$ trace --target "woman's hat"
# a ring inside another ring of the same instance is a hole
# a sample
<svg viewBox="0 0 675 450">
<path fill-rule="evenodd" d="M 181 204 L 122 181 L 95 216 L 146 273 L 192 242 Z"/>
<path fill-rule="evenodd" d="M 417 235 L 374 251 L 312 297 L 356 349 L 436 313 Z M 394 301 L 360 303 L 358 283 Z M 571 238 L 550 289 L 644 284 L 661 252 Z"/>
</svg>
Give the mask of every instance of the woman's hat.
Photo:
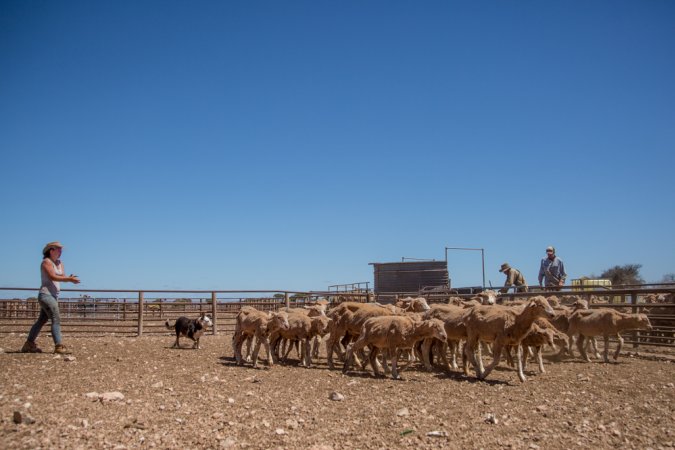
<svg viewBox="0 0 675 450">
<path fill-rule="evenodd" d="M 503 272 L 511 268 L 509 264 L 507 263 L 503 263 L 500 268 L 499 272 Z"/>
<path fill-rule="evenodd" d="M 46 244 L 43 250 L 43 254 L 44 254 L 49 250 L 52 248 L 64 248 L 64 247 L 60 242 L 56 241 Z"/>
</svg>

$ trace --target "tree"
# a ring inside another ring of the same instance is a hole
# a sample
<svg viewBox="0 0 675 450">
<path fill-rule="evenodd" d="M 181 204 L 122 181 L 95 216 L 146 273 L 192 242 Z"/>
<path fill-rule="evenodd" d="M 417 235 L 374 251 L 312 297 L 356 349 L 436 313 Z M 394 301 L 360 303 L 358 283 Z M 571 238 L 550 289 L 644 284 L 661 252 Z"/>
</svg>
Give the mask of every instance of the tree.
<svg viewBox="0 0 675 450">
<path fill-rule="evenodd" d="M 661 283 L 675 283 L 675 273 L 666 273 L 662 278 Z"/>
<path fill-rule="evenodd" d="M 601 274 L 601 278 L 611 279 L 613 286 L 619 285 L 642 284 L 645 282 L 640 275 L 641 264 L 627 264 L 622 266 L 615 266 L 605 271 Z"/>
</svg>

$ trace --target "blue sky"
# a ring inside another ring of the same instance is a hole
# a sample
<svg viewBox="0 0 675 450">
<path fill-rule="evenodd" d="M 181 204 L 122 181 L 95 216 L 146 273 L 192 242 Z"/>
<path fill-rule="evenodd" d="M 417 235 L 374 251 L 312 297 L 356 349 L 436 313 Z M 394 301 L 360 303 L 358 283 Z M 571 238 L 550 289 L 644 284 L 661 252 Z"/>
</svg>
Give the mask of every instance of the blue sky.
<svg viewBox="0 0 675 450">
<path fill-rule="evenodd" d="M 37 287 L 42 245 L 51 240 L 63 241 L 66 270 L 80 275 L 84 289 L 264 289 L 321 290 L 332 284 L 372 280 L 372 262 L 400 261 L 401 257 L 444 259 L 444 246 L 485 248 L 487 281 L 503 283 L 498 267 L 504 260 L 521 269 L 532 285 L 547 245 L 556 245 L 571 278 L 600 273 L 613 265 L 641 264 L 644 279 L 654 282 L 675 271 L 675 182 L 675 3 L 669 1 L 363 2 L 3 1 L 0 5 L 0 245 L 0 286 Z M 479 252 L 449 252 L 449 269 L 454 287 L 481 284 Z"/>
</svg>

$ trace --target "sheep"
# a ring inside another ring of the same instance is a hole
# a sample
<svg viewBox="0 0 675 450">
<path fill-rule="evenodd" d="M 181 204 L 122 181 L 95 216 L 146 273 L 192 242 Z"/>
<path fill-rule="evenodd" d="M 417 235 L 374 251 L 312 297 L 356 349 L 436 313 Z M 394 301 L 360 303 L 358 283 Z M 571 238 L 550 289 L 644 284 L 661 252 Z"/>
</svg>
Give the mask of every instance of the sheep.
<svg viewBox="0 0 675 450">
<path fill-rule="evenodd" d="M 474 366 L 478 379 L 485 379 L 497 365 L 501 357 L 502 350 L 505 345 L 511 345 L 518 346 L 518 376 L 522 383 L 526 380 L 522 367 L 522 350 L 521 341 L 527 334 L 534 320 L 540 317 L 552 317 L 556 314 L 543 296 L 533 297 L 522 309 L 499 306 L 477 306 L 471 309 L 465 320 L 467 331 L 467 341 L 464 351 Z M 485 370 L 481 370 L 474 353 L 479 341 L 493 342 L 493 361 Z"/>
<path fill-rule="evenodd" d="M 278 361 L 279 344 L 282 339 L 289 340 L 291 343 L 284 355 L 285 360 L 292 348 L 294 342 L 301 342 L 302 355 L 301 360 L 301 364 L 305 367 L 311 367 L 310 340 L 315 336 L 326 332 L 328 324 L 328 318 L 324 316 L 316 316 L 312 317 L 302 312 L 292 312 L 288 314 L 289 327 L 287 330 L 279 329 L 273 332 L 270 336 L 270 342 L 272 349 L 273 358 Z M 300 350 L 298 352 L 300 356 Z"/>
<path fill-rule="evenodd" d="M 365 321 L 371 317 L 386 316 L 397 314 L 393 312 L 389 309 L 376 304 L 368 304 L 352 302 L 344 302 L 329 311 L 328 316 L 331 320 L 329 331 L 330 335 L 326 342 L 327 358 L 327 362 L 330 369 L 334 369 L 333 358 L 333 354 L 335 347 L 344 336 L 349 335 L 350 339 L 359 335 L 362 326 Z"/>
<path fill-rule="evenodd" d="M 402 316 L 372 317 L 364 322 L 360 331 L 358 339 L 348 346 L 346 359 L 343 369 L 343 373 L 349 370 L 354 353 L 367 346 L 371 346 L 370 362 L 376 376 L 380 375 L 376 362 L 376 357 L 379 350 L 387 350 L 391 358 L 392 376 L 395 380 L 400 378 L 397 365 L 400 350 L 411 349 L 417 341 L 427 338 L 435 338 L 443 341 L 447 339 L 443 323 L 437 319 L 422 320 L 420 321 L 410 317 Z"/>
<path fill-rule="evenodd" d="M 521 342 L 523 349 L 523 371 L 525 368 L 530 348 L 534 348 L 537 361 L 539 365 L 539 373 L 545 373 L 542 355 L 542 349 L 545 344 L 555 349 L 556 345 L 562 348 L 566 349 L 568 345 L 568 339 L 567 335 L 561 332 L 546 319 L 538 318 L 534 322 L 529 332 Z M 506 353 L 508 364 L 513 367 L 514 364 L 510 353 L 512 346 L 507 346 Z"/>
<path fill-rule="evenodd" d="M 268 338 L 270 334 L 279 329 L 289 329 L 288 313 L 281 311 L 276 313 L 259 311 L 249 305 L 241 308 L 236 317 L 235 331 L 233 337 L 233 345 L 235 354 L 235 358 L 238 365 L 243 364 L 241 348 L 245 339 L 252 337 L 256 337 L 256 345 L 253 354 L 253 367 L 257 369 L 258 355 L 261 343 L 266 347 L 269 367 L 273 366 L 273 360 Z"/>
<path fill-rule="evenodd" d="M 618 312 L 608 308 L 603 308 L 589 311 L 577 311 L 572 314 L 569 319 L 569 326 L 567 334 L 570 339 L 568 348 L 571 352 L 571 337 L 578 334 L 577 346 L 582 358 L 589 363 L 590 359 L 587 355 L 583 344 L 586 337 L 603 336 L 605 345 L 603 359 L 605 363 L 609 362 L 608 351 L 609 353 L 609 336 L 616 336 L 618 340 L 618 345 L 613 357 L 617 362 L 623 343 L 623 339 L 620 335 L 621 332 L 628 330 L 637 330 L 642 329 L 651 330 L 652 326 L 646 314 L 634 314 Z"/>
<path fill-rule="evenodd" d="M 410 297 L 406 297 L 406 298 L 398 300 L 395 305 L 395 306 L 399 308 L 405 312 L 422 312 L 427 311 L 431 308 L 424 297 L 418 297 L 414 298 Z"/>
<path fill-rule="evenodd" d="M 457 370 L 456 351 L 459 346 L 460 341 L 465 340 L 467 336 L 466 330 L 465 319 L 470 310 L 466 308 L 452 305 L 432 305 L 431 309 L 425 313 L 424 319 L 438 319 L 443 322 L 447 338 L 441 345 L 439 353 L 442 361 L 445 368 L 450 368 L 446 354 L 449 345 L 452 355 L 452 368 Z M 429 358 L 431 347 L 434 342 L 432 339 L 425 339 L 421 346 L 421 351 L 425 367 L 429 370 L 431 369 Z M 467 373 L 468 369 L 466 357 L 463 357 L 463 364 L 464 372 Z"/>
</svg>

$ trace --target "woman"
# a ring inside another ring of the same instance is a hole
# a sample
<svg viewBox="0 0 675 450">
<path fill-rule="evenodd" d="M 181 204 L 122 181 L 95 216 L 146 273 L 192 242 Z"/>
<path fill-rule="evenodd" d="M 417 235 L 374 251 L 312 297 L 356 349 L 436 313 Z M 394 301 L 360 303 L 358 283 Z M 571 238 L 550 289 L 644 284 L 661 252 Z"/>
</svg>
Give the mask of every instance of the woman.
<svg viewBox="0 0 675 450">
<path fill-rule="evenodd" d="M 35 342 L 42 327 L 47 321 L 51 319 L 51 331 L 55 346 L 54 353 L 64 354 L 69 353 L 62 343 L 58 297 L 60 290 L 60 282 L 71 282 L 75 284 L 81 283 L 76 275 L 64 276 L 64 267 L 60 259 L 62 253 L 63 245 L 59 242 L 50 242 L 43 248 L 43 260 L 41 266 L 41 284 L 38 299 L 41 309 L 38 319 L 32 327 L 26 342 L 20 351 L 28 353 L 38 353 L 42 352 Z"/>
</svg>

